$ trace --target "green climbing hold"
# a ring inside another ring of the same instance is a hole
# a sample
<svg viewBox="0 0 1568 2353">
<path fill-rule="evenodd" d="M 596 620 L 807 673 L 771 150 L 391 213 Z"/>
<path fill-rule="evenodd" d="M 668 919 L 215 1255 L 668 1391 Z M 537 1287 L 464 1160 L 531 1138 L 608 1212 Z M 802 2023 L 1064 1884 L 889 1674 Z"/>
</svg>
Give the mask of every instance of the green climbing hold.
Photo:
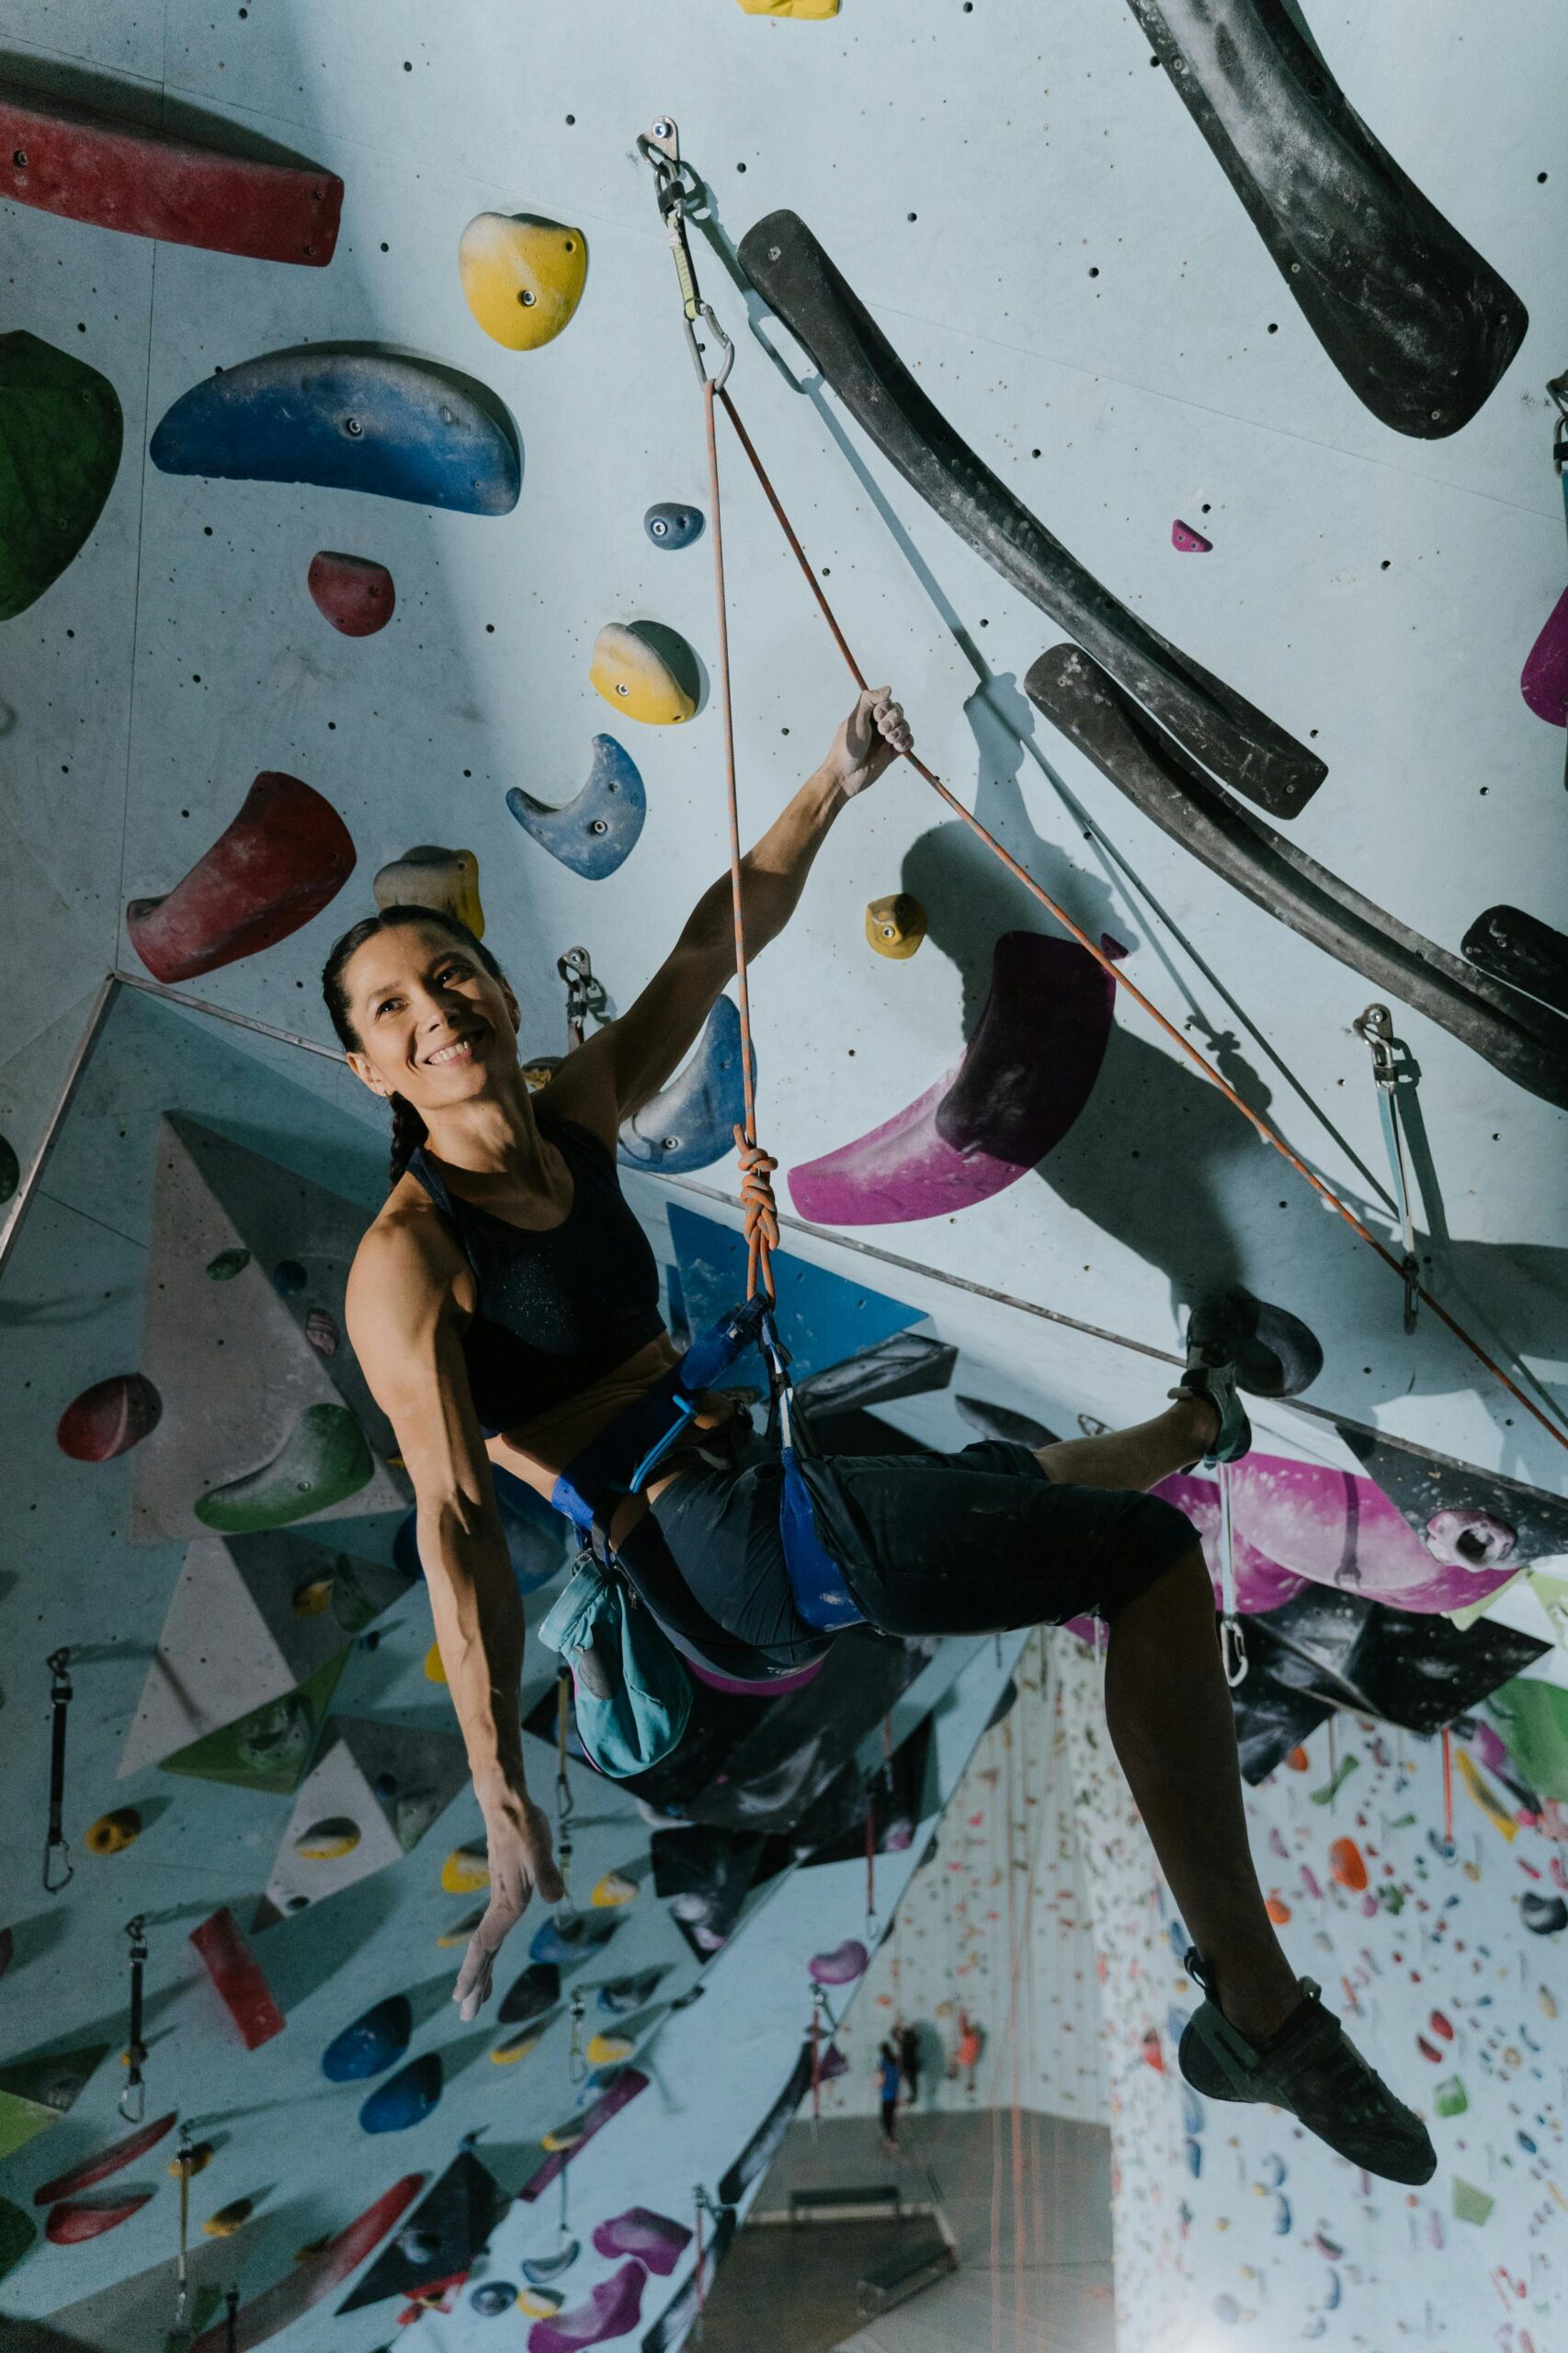
<svg viewBox="0 0 1568 2353">
<path fill-rule="evenodd" d="M 1466 2113 L 1469 2107 L 1468 2096 L 1462 2081 L 1457 2075 L 1438 2084 L 1436 2088 L 1434 2098 L 1436 2112 L 1440 2118 L 1453 2118 Z"/>
<path fill-rule="evenodd" d="M 1541 1797 L 1561 1801 L 1568 1800 L 1568 1692 L 1543 1681 L 1517 1677 L 1494 1691 L 1483 1704 L 1522 1779 Z"/>
<path fill-rule="evenodd" d="M 250 1262 L 252 1253 L 246 1248 L 236 1246 L 222 1250 L 207 1264 L 206 1272 L 210 1280 L 226 1283 L 238 1276 Z"/>
<path fill-rule="evenodd" d="M 1495 2201 L 1493 2196 L 1456 2175 L 1452 2183 L 1452 2212 L 1456 2220 L 1477 2224 L 1484 2224 L 1492 2213 Z"/>
<path fill-rule="evenodd" d="M 34 602 L 74 561 L 98 518 L 119 469 L 123 434 L 120 404 L 110 382 L 90 366 L 23 330 L 0 336 L 0 620 L 14 618 Z"/>
<path fill-rule="evenodd" d="M 191 1508 L 201 1524 L 223 1533 L 253 1533 L 272 1529 L 330 1508 L 370 1483 L 375 1468 L 369 1447 L 353 1414 L 342 1405 L 321 1404 L 305 1409 L 279 1452 L 267 1464 L 198 1498 Z"/>
<path fill-rule="evenodd" d="M 346 1644 L 297 1687 L 159 1759 L 160 1770 L 276 1794 L 293 1794 L 312 1759 L 335 1690 L 349 1657 L 351 1646 Z"/>
</svg>

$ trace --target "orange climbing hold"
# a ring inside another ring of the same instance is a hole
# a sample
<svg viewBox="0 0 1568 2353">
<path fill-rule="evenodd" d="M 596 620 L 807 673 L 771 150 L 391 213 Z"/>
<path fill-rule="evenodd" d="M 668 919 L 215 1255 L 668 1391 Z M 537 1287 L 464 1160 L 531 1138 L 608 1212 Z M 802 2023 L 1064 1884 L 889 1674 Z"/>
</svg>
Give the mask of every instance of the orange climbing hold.
<svg viewBox="0 0 1568 2353">
<path fill-rule="evenodd" d="M 1331 1874 L 1339 1884 L 1353 1892 L 1365 1891 L 1369 1883 L 1367 1867 L 1358 1847 L 1353 1839 L 1346 1836 L 1335 1840 L 1328 1850 Z"/>
</svg>

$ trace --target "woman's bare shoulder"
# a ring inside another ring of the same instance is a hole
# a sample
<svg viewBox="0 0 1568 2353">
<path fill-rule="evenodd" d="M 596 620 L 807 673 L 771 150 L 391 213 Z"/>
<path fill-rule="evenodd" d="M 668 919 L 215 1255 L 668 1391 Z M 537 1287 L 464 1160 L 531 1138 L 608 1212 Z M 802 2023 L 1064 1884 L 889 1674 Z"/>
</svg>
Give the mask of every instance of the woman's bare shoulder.
<svg viewBox="0 0 1568 2353">
<path fill-rule="evenodd" d="M 396 1184 L 358 1244 L 348 1281 L 348 1313 L 403 1309 L 417 1315 L 449 1297 L 457 1273 L 465 1263 L 458 1243 L 424 1188 L 407 1174 Z"/>
</svg>

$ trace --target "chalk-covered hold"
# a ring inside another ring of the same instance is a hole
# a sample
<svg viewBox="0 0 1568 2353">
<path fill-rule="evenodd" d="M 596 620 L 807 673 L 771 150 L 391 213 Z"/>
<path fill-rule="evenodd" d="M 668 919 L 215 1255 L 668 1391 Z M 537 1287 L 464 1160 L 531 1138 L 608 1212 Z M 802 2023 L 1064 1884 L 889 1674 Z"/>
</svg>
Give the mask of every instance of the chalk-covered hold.
<svg viewBox="0 0 1568 2353">
<path fill-rule="evenodd" d="M 483 212 L 469 222 L 459 243 L 459 270 L 464 299 L 479 324 L 494 340 L 513 350 L 535 350 L 559 336 L 573 316 L 584 292 L 587 263 L 586 242 L 580 229 L 536 216 Z"/>
</svg>

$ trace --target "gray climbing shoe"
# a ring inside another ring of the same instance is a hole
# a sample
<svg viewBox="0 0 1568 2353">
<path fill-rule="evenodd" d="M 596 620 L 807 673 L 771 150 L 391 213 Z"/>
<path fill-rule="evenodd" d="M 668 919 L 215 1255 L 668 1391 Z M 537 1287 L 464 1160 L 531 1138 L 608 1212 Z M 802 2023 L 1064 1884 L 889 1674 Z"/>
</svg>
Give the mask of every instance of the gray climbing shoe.
<svg viewBox="0 0 1568 2353">
<path fill-rule="evenodd" d="M 1173 1398 L 1200 1395 L 1214 1406 L 1219 1423 L 1217 1433 L 1202 1460 L 1207 1467 L 1234 1461 L 1248 1452 L 1252 1444 L 1252 1427 L 1238 1391 L 1236 1365 L 1233 1358 L 1217 1345 L 1196 1342 L 1189 1334 L 1186 1367 L 1177 1386 L 1167 1393 Z"/>
<path fill-rule="evenodd" d="M 1238 1285 L 1208 1294 L 1193 1309 L 1187 1325 L 1187 1343 L 1219 1350 L 1235 1362 L 1237 1384 L 1252 1394 L 1273 1398 L 1295 1396 L 1309 1387 L 1323 1370 L 1323 1348 L 1309 1326 L 1287 1309 L 1258 1298 Z"/>
<path fill-rule="evenodd" d="M 1437 2155 L 1422 2120 L 1396 2097 L 1346 2036 L 1337 2018 L 1323 2006 L 1319 1984 L 1303 1977 L 1301 2005 L 1277 2032 L 1256 2045 L 1229 2023 L 1213 1997 L 1212 1982 L 1195 1948 L 1187 1953 L 1185 1967 L 1206 1995 L 1179 2037 L 1178 2063 L 1186 2081 L 1205 2097 L 1221 2100 L 1269 2103 L 1290 2112 L 1309 2130 L 1348 2161 L 1382 2178 L 1411 2186 L 1425 2184 L 1436 2170 Z"/>
</svg>

